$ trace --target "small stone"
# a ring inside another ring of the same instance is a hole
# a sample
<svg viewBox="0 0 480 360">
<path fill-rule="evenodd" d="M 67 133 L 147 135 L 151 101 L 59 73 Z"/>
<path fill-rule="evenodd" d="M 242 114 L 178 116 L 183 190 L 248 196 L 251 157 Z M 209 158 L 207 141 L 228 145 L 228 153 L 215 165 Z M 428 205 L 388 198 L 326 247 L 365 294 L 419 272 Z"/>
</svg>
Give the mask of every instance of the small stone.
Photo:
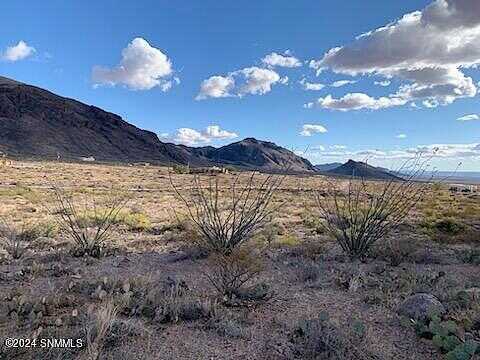
<svg viewBox="0 0 480 360">
<path fill-rule="evenodd" d="M 98 298 L 101 300 L 102 300 L 107 296 L 107 292 L 105 290 L 101 290 L 98 294 Z"/>
<path fill-rule="evenodd" d="M 375 274 L 380 275 L 386 271 L 386 267 L 385 264 L 376 264 L 373 269 L 372 272 Z"/>
</svg>

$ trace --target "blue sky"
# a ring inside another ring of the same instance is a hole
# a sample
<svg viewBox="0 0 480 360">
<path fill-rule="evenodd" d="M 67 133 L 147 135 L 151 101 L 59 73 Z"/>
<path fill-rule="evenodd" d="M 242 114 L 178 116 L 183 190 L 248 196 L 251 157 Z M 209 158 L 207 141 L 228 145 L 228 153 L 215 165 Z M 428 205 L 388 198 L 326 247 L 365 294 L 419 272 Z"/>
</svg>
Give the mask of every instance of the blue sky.
<svg viewBox="0 0 480 360">
<path fill-rule="evenodd" d="M 135 125 L 158 133 L 162 140 L 193 145 L 221 145 L 247 137 L 269 140 L 300 153 L 308 148 L 304 156 L 316 163 L 368 158 L 371 163 L 392 166 L 420 149 L 435 156 L 434 165 L 445 170 L 453 169 L 462 161 L 462 170 L 480 171 L 480 114 L 477 91 L 480 74 L 476 67 L 480 60 L 480 42 L 480 7 L 475 0 L 404 1 L 400 2 L 347 0 L 334 2 L 269 0 L 265 1 L 140 1 L 135 2 L 103 1 L 46 1 L 38 2 L 19 0 L 0 4 L 0 74 L 112 111 Z"/>
</svg>

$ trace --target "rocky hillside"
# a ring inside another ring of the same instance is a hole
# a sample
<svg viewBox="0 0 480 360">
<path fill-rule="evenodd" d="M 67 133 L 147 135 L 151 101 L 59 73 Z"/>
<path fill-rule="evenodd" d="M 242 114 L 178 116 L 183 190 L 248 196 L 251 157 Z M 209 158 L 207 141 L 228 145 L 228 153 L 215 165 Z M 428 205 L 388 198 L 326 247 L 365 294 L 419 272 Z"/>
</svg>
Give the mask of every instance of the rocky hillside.
<svg viewBox="0 0 480 360">
<path fill-rule="evenodd" d="M 161 143 L 154 133 L 140 129 L 126 122 L 119 116 L 68 98 L 64 98 L 42 89 L 20 83 L 4 78 L 0 78 L 0 150 L 10 155 L 24 157 L 37 157 L 53 158 L 58 154 L 65 159 L 77 159 L 81 157 L 93 157 L 98 160 L 113 161 L 143 161 L 147 160 L 165 163 L 188 161 L 189 152 L 183 152 L 171 145 Z"/>
<path fill-rule="evenodd" d="M 306 160 L 285 149 L 274 144 L 249 138 L 220 148 L 208 147 L 196 148 L 161 142 L 155 133 L 135 127 L 117 115 L 72 99 L 62 97 L 43 89 L 0 77 L 0 151 L 14 157 L 56 159 L 58 154 L 64 160 L 78 160 L 85 157 L 92 157 L 99 161 L 132 162 L 149 162 L 168 165 L 174 163 L 195 166 L 206 166 L 214 164 L 227 164 L 242 167 L 277 171 L 286 168 L 296 172 L 314 171 L 313 166 Z"/>
</svg>

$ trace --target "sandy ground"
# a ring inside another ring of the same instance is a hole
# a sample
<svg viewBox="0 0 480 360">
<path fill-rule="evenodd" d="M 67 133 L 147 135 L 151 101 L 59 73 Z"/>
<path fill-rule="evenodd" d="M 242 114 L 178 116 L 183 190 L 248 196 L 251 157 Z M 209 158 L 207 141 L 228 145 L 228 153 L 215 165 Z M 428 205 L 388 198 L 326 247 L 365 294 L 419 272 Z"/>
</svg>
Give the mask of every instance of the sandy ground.
<svg viewBox="0 0 480 360">
<path fill-rule="evenodd" d="M 313 201 L 309 195 L 311 189 L 325 187 L 326 179 L 318 176 L 302 177 L 288 176 L 274 202 L 285 202 L 273 221 L 280 227 L 271 248 L 257 250 L 265 269 L 256 281 L 268 284 L 272 298 L 248 306 L 226 307 L 221 304 L 216 305 L 218 313 L 237 319 L 234 323 L 236 331 L 213 328 L 209 319 L 163 323 L 144 316 L 119 315 L 119 318 L 133 322 L 136 330 L 130 335 L 102 349 L 99 359 L 283 359 L 304 358 L 298 351 L 294 338 L 299 321 L 317 318 L 326 311 L 332 322 L 346 335 L 351 324 L 359 320 L 367 329 L 360 344 L 372 359 L 443 359 L 442 355 L 429 340 L 419 338 L 412 327 L 405 325 L 397 314 L 397 308 L 404 299 L 417 292 L 429 292 L 448 304 L 459 290 L 480 287 L 480 269 L 478 264 L 465 262 L 461 255 L 479 245 L 480 201 L 478 194 L 449 193 L 448 186 L 443 186 L 434 197 L 418 207 L 404 226 L 390 237 L 408 240 L 416 245 L 400 265 L 392 266 L 381 250 L 362 262 L 350 262 L 331 239 L 317 232 L 311 222 Z M 182 279 L 192 294 L 199 299 L 211 299 L 216 293 L 204 275 L 208 270 L 208 259 L 191 256 L 192 243 L 188 231 L 175 228 L 177 220 L 173 214 L 182 210 L 172 191 L 167 168 L 111 166 L 88 164 L 65 164 L 53 163 L 16 163 L 0 171 L 0 216 L 4 221 L 15 224 L 47 224 L 53 220 L 46 210 L 50 201 L 49 190 L 54 184 L 64 187 L 81 199 L 95 190 L 100 194 L 113 187 L 133 194 L 127 209 L 145 214 L 149 221 L 148 229 L 133 230 L 123 225 L 116 228 L 108 243 L 108 254 L 98 259 L 70 256 L 68 239 L 60 233 L 34 240 L 30 250 L 22 259 L 13 260 L 2 251 L 0 263 L 0 338 L 14 337 L 29 338 L 39 333 L 66 337 L 82 333 L 83 321 L 111 295 L 99 299 L 97 285 L 134 281 L 147 278 L 154 289 L 169 278 Z M 47 352 L 42 349 L 8 349 L 2 346 L 0 359 L 67 359 L 85 356 L 85 349 L 69 353 L 58 349 Z M 468 226 L 468 240 L 463 233 L 454 235 L 426 232 L 420 225 L 421 217 L 440 218 L 446 215 L 457 218 Z M 25 303 L 55 303 L 43 311 L 41 319 L 17 315 L 19 297 Z M 459 310 L 452 307 L 446 316 L 459 322 L 474 310 Z M 173 175 L 173 182 L 180 187 L 190 185 L 191 175 Z M 305 280 L 305 273 L 314 268 L 313 279 Z M 232 175 L 222 175 L 222 182 L 227 185 Z"/>
</svg>

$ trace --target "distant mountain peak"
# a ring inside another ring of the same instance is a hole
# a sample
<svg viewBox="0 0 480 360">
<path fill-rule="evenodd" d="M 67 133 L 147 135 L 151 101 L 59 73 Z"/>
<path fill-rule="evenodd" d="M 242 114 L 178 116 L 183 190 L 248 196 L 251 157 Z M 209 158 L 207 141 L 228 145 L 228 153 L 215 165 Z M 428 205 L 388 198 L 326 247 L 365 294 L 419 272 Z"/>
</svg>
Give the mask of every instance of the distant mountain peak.
<svg viewBox="0 0 480 360">
<path fill-rule="evenodd" d="M 329 174 L 345 176 L 350 176 L 368 179 L 389 180 L 393 179 L 398 180 L 402 180 L 401 178 L 393 174 L 387 169 L 372 166 L 364 162 L 356 161 L 350 159 L 342 165 L 327 171 Z"/>
<path fill-rule="evenodd" d="M 253 137 L 249 137 L 245 138 L 239 142 L 251 142 L 256 143 L 260 142 L 260 141 Z"/>
</svg>

